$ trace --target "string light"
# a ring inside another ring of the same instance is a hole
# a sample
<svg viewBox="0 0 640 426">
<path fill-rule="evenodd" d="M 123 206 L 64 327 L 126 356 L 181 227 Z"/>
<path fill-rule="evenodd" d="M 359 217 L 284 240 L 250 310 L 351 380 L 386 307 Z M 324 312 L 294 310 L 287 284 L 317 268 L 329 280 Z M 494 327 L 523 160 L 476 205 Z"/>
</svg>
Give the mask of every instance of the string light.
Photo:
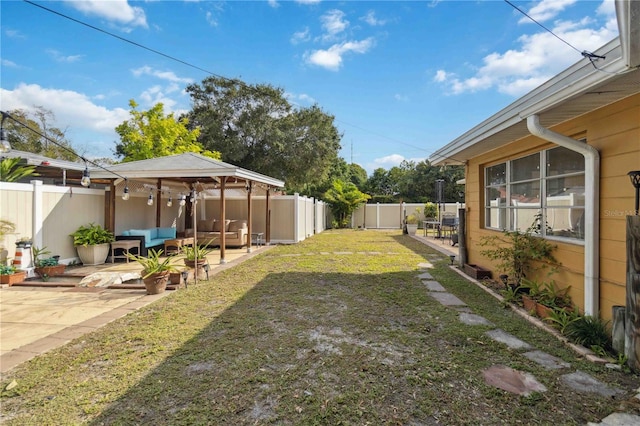
<svg viewBox="0 0 640 426">
<path fill-rule="evenodd" d="M 153 206 L 153 195 L 151 191 L 150 193 L 147 201 L 147 205 L 151 206 L 152 204 Z"/>
</svg>

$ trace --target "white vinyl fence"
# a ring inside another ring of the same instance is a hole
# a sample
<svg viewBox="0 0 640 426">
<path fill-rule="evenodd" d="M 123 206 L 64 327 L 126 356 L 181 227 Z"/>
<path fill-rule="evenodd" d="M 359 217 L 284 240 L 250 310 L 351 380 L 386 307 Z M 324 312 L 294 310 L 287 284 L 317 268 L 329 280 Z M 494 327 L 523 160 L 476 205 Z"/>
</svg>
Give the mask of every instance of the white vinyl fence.
<svg viewBox="0 0 640 426">
<path fill-rule="evenodd" d="M 378 204 L 369 204 L 361 206 L 353 213 L 351 222 L 353 228 L 382 229 L 398 229 L 402 228 L 404 217 L 415 213 L 421 221 L 425 219 L 424 214 L 425 203 L 406 203 L 384 204 L 376 203 Z M 458 208 L 464 208 L 464 203 L 444 203 L 440 211 L 440 215 L 445 212 L 454 214 L 458 217 Z M 419 208 L 420 213 L 416 214 Z"/>
</svg>

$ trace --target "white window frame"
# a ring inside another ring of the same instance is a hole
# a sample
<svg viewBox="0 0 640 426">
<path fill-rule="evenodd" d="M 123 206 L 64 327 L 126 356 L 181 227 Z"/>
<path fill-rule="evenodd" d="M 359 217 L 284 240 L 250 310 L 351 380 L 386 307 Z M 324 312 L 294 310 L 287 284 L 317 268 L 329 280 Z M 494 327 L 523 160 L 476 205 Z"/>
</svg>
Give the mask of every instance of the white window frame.
<svg viewBox="0 0 640 426">
<path fill-rule="evenodd" d="M 562 218 L 575 226 L 566 231 L 554 231 L 547 226 L 540 226 L 536 233 L 543 237 L 550 239 L 564 241 L 575 244 L 584 244 L 584 225 L 580 226 L 584 219 L 584 194 L 570 194 L 566 196 L 571 200 L 568 205 L 548 206 L 548 184 L 551 180 L 575 177 L 585 179 L 584 161 L 582 165 L 582 170 L 568 172 L 555 175 L 547 175 L 547 161 L 550 151 L 561 147 L 556 147 L 526 155 L 506 161 L 485 166 L 483 170 L 484 228 L 495 230 L 517 230 L 524 231 L 533 223 L 533 219 L 527 223 L 517 223 L 518 211 L 535 210 L 535 213 L 523 216 L 531 216 L 540 215 L 540 224 L 548 224 L 558 212 L 562 215 L 567 214 L 569 218 Z M 540 195 L 538 205 L 534 206 L 529 205 L 522 207 L 515 206 L 512 198 L 511 185 L 539 181 Z M 514 181 L 511 172 L 511 167 L 513 162 L 534 155 L 538 155 L 539 163 L 539 177 Z M 488 182 L 488 169 L 504 164 L 505 172 L 505 181 L 500 183 L 494 183 Z M 499 190 L 504 186 L 505 198 L 505 203 L 499 202 L 499 206 L 492 206 L 489 194 L 491 189 Z M 575 199 L 582 200 L 582 204 L 571 204 Z M 492 212 L 494 218 L 497 226 L 491 226 Z"/>
</svg>

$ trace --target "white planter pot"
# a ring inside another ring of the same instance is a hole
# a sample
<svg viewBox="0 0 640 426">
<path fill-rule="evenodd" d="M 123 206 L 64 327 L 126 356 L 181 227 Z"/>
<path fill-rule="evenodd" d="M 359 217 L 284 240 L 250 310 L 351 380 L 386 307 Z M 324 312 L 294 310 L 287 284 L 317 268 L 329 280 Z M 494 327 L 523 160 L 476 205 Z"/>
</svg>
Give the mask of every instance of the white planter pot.
<svg viewBox="0 0 640 426">
<path fill-rule="evenodd" d="M 110 249 L 110 243 L 106 243 L 102 244 L 85 246 L 76 246 L 77 252 L 79 257 L 81 261 L 84 265 L 95 265 L 104 264 L 109 253 Z"/>
<path fill-rule="evenodd" d="M 418 224 L 408 224 L 406 225 L 407 229 L 407 233 L 410 235 L 415 235 L 417 231 L 418 227 Z"/>
</svg>

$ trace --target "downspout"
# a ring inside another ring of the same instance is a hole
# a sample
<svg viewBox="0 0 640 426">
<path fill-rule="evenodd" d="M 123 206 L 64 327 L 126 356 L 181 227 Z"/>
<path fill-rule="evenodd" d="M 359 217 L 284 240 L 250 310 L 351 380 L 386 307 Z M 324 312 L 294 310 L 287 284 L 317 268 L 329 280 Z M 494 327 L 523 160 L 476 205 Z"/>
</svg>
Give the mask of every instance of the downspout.
<svg viewBox="0 0 640 426">
<path fill-rule="evenodd" d="M 585 157 L 585 199 L 584 226 L 585 238 L 584 261 L 584 307 L 586 315 L 599 316 L 599 189 L 600 167 L 600 154 L 594 147 L 548 129 L 540 125 L 538 115 L 535 114 L 527 117 L 527 126 L 532 135 L 579 153 Z"/>
</svg>

